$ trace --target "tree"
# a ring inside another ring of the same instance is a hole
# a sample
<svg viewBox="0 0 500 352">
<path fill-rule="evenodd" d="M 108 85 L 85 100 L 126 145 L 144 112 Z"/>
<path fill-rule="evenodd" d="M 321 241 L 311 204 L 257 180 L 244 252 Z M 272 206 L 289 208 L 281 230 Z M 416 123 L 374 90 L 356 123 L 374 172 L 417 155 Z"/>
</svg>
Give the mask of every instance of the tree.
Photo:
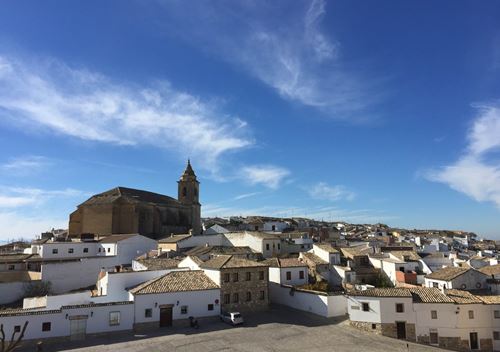
<svg viewBox="0 0 500 352">
<path fill-rule="evenodd" d="M 11 336 L 10 342 L 6 342 L 5 332 L 4 331 L 3 324 L 0 324 L 0 352 L 10 352 L 17 348 L 19 344 L 23 338 L 28 324 L 28 321 L 26 321 L 23 326 L 21 330 L 19 331 L 20 335 L 16 338 L 16 334 L 19 333 L 14 330 Z"/>
</svg>

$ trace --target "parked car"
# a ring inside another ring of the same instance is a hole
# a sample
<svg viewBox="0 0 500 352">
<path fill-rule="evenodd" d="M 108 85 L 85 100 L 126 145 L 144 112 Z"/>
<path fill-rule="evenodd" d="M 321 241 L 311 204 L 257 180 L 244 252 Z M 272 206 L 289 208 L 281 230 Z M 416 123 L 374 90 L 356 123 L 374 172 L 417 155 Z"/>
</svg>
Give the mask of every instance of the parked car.
<svg viewBox="0 0 500 352">
<path fill-rule="evenodd" d="M 237 325 L 243 324 L 244 321 L 242 315 L 238 312 L 223 312 L 219 315 L 221 320 L 234 326 Z"/>
</svg>

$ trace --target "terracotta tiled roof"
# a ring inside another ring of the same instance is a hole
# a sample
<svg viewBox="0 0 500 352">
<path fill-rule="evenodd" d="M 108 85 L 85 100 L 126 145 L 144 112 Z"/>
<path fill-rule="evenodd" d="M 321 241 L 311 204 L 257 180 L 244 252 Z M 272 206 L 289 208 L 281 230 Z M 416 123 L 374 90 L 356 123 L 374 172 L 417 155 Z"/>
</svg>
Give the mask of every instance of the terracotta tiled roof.
<svg viewBox="0 0 500 352">
<path fill-rule="evenodd" d="M 455 289 L 448 289 L 450 290 L 445 290 L 445 294 L 450 298 L 456 303 L 461 304 L 479 304 L 483 303 L 481 299 L 470 293 L 471 292 Z"/>
<path fill-rule="evenodd" d="M 375 288 L 362 291 L 356 291 L 350 294 L 354 296 L 379 297 L 405 297 L 412 298 L 413 301 L 417 303 L 454 303 L 454 301 L 441 292 L 438 288 L 428 288 L 420 287 L 418 288 Z"/>
<path fill-rule="evenodd" d="M 141 264 L 147 268 L 147 270 L 160 270 L 165 269 L 176 268 L 181 260 L 169 258 L 148 258 L 146 259 L 140 259 L 136 261 Z"/>
<path fill-rule="evenodd" d="M 389 253 L 393 255 L 397 258 L 401 260 L 405 260 L 416 261 L 421 259 L 421 257 L 414 251 L 390 251 Z M 409 259 L 404 259 L 407 258 Z"/>
<path fill-rule="evenodd" d="M 171 197 L 164 195 L 147 191 L 123 187 L 117 187 L 102 193 L 94 195 L 79 206 L 85 205 L 106 204 L 112 203 L 121 198 L 122 198 L 129 202 L 133 203 L 144 202 L 158 204 L 162 205 L 163 204 L 179 204 L 179 201 Z"/>
<path fill-rule="evenodd" d="M 313 253 L 304 252 L 300 254 L 307 260 L 312 262 L 317 265 L 328 264 L 329 264 L 328 262 L 322 259 Z"/>
<path fill-rule="evenodd" d="M 313 245 L 321 249 L 330 253 L 338 253 L 338 250 L 334 248 L 331 244 L 327 243 L 316 243 Z"/>
<path fill-rule="evenodd" d="M 145 282 L 129 290 L 134 295 L 167 293 L 172 292 L 178 292 L 193 291 L 206 290 L 219 289 L 219 286 L 217 285 L 200 270 L 195 271 L 174 271 L 160 277 Z"/>
<path fill-rule="evenodd" d="M 269 266 L 263 262 L 258 262 L 251 260 L 235 256 L 229 255 L 219 255 L 207 261 L 200 265 L 200 267 L 208 269 L 234 268 L 239 268 L 239 267 L 243 268 L 248 267 L 264 267 Z"/>
<path fill-rule="evenodd" d="M 307 264 L 297 258 L 270 258 L 268 259 L 263 262 L 267 264 L 271 267 L 279 267 L 283 268 L 296 267 L 307 267 Z"/>
<path fill-rule="evenodd" d="M 480 299 L 484 304 L 499 304 L 500 306 L 500 295 L 477 295 L 476 297 Z"/>
<path fill-rule="evenodd" d="M 496 264 L 498 265 L 491 265 L 480 268 L 479 271 L 483 273 L 491 276 L 492 275 L 500 275 L 500 264 Z"/>
<path fill-rule="evenodd" d="M 467 272 L 471 268 L 451 267 L 446 267 L 427 275 L 426 278 L 430 279 L 448 281 L 452 280 L 461 275 Z"/>
<path fill-rule="evenodd" d="M 411 299 L 412 295 L 409 289 L 403 288 L 373 288 L 368 290 L 356 291 L 352 292 L 351 295 L 354 296 L 379 297 L 407 297 Z"/>
</svg>

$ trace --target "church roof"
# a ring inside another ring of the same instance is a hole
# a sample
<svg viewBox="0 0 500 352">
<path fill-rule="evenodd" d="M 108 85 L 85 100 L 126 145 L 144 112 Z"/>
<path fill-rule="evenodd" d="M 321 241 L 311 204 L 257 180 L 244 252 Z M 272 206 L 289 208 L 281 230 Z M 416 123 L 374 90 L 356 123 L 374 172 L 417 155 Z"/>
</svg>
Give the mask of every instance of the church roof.
<svg viewBox="0 0 500 352">
<path fill-rule="evenodd" d="M 168 196 L 160 194 L 147 191 L 130 188 L 122 187 L 117 187 L 102 193 L 97 194 L 93 196 L 80 205 L 90 205 L 107 204 L 112 203 L 119 199 L 124 199 L 130 202 L 136 203 L 139 202 L 144 202 L 158 204 L 168 204 L 170 205 L 179 203 L 178 200 Z"/>
</svg>

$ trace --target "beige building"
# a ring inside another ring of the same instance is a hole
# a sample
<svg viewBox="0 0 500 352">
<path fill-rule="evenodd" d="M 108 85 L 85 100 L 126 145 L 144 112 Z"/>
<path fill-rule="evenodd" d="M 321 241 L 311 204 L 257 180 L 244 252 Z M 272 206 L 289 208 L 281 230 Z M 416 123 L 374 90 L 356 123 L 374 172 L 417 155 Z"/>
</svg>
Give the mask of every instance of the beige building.
<svg viewBox="0 0 500 352">
<path fill-rule="evenodd" d="M 201 206 L 199 202 L 199 183 L 188 159 L 187 166 L 178 183 L 178 199 L 164 195 L 141 190 L 123 187 L 118 187 L 93 196 L 78 206 L 76 211 L 70 214 L 69 227 L 69 235 L 74 237 L 87 233 L 102 235 L 136 233 L 153 238 L 158 238 L 175 233 L 186 233 L 191 230 L 195 234 L 199 234 L 201 230 Z"/>
</svg>

